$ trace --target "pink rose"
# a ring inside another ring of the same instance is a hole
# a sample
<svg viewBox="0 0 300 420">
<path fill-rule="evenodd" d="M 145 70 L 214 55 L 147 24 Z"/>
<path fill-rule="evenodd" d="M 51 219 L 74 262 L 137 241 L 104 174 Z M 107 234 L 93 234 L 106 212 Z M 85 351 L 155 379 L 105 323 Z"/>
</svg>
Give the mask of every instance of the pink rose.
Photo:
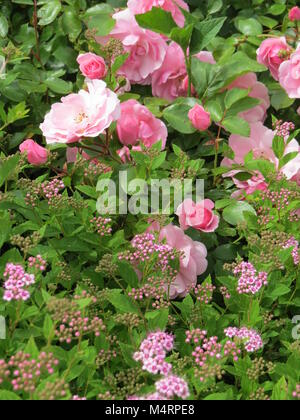
<svg viewBox="0 0 300 420">
<path fill-rule="evenodd" d="M 290 21 L 295 21 L 300 20 L 300 8 L 297 6 L 293 7 L 289 12 L 289 17 Z"/>
<path fill-rule="evenodd" d="M 161 140 L 162 142 L 162 149 L 165 149 L 168 132 L 165 124 L 154 116 L 146 107 L 141 105 L 137 100 L 129 100 L 121 104 L 121 116 L 117 123 L 117 130 L 120 142 L 126 146 L 131 145 L 136 145 L 140 140 L 146 147 L 150 148 L 154 144 Z"/>
<path fill-rule="evenodd" d="M 283 63 L 288 56 L 291 50 L 289 46 L 286 41 L 286 37 L 280 37 L 278 38 L 269 38 L 265 40 L 261 43 L 260 47 L 257 51 L 257 61 L 261 64 L 265 65 L 270 71 L 274 79 L 277 81 L 279 80 L 278 74 L 281 63 Z"/>
<path fill-rule="evenodd" d="M 40 127 L 45 137 L 48 144 L 55 143 L 71 143 L 78 142 L 85 137 L 97 137 L 102 133 L 110 126 L 112 122 L 118 119 L 120 115 L 120 104 L 116 95 L 106 87 L 105 82 L 98 80 L 94 80 L 87 83 L 88 91 L 82 90 L 77 94 L 72 94 L 62 98 L 61 103 L 52 104 L 51 110 L 46 116 L 44 121 Z"/>
<path fill-rule="evenodd" d="M 131 151 L 141 152 L 142 150 L 140 146 L 133 146 L 131 150 L 126 146 L 125 146 L 121 149 L 117 150 L 117 152 L 116 152 L 120 158 L 123 164 L 124 163 L 131 162 Z"/>
<path fill-rule="evenodd" d="M 210 113 L 206 111 L 205 110 L 201 105 L 197 104 L 189 111 L 188 116 L 192 124 L 197 130 L 201 131 L 205 131 L 210 127 L 211 123 Z"/>
<path fill-rule="evenodd" d="M 151 76 L 154 71 L 160 68 L 165 57 L 167 46 L 166 42 L 161 35 L 142 28 L 138 25 L 133 14 L 128 8 L 113 15 L 113 17 L 116 21 L 116 24 L 114 28 L 111 32 L 109 38 L 105 37 L 104 38 L 98 37 L 97 39 L 99 43 L 104 44 L 112 37 L 121 41 L 123 45 L 124 51 L 130 54 L 129 57 L 119 71 L 118 74 L 126 77 L 131 83 L 146 84 L 151 84 Z"/>
<path fill-rule="evenodd" d="M 27 151 L 27 158 L 29 163 L 38 166 L 46 163 L 48 159 L 48 151 L 32 140 L 28 139 L 29 140 L 25 140 L 21 145 L 20 143 L 19 149 L 22 153 L 26 153 Z"/>
<path fill-rule="evenodd" d="M 232 84 L 227 87 L 228 90 L 235 88 L 246 89 L 250 89 L 249 97 L 255 98 L 261 101 L 257 106 L 246 111 L 240 113 L 239 116 L 244 119 L 250 123 L 259 122 L 264 122 L 267 115 L 267 111 L 270 106 L 270 101 L 269 97 L 268 90 L 264 84 L 257 81 L 257 77 L 255 73 L 248 73 L 236 79 Z"/>
<path fill-rule="evenodd" d="M 152 91 L 153 95 L 170 101 L 173 101 L 181 96 L 187 96 L 188 90 L 188 78 L 184 54 L 182 50 L 177 43 L 171 42 L 168 48 L 163 64 L 152 76 Z M 211 52 L 203 51 L 195 56 L 201 61 L 212 64 L 216 64 Z M 191 92 L 195 93 L 193 87 Z"/>
<path fill-rule="evenodd" d="M 184 234 L 182 229 L 171 224 L 161 229 L 157 223 L 154 223 L 147 231 L 160 231 L 159 240 L 161 241 L 165 240 L 167 244 L 176 249 L 183 252 L 183 256 L 180 260 L 180 269 L 175 281 L 170 285 L 170 289 L 169 291 L 171 300 L 177 297 L 184 297 L 189 293 L 190 289 L 196 286 L 197 282 L 197 277 L 204 273 L 206 271 L 208 264 L 206 257 L 207 257 L 207 249 L 202 243 L 194 241 L 188 236 Z M 166 285 L 166 291 L 169 287 Z"/>
<path fill-rule="evenodd" d="M 197 203 L 194 203 L 191 199 L 187 199 L 177 208 L 176 214 L 179 218 L 180 225 L 183 230 L 186 230 L 190 227 L 203 232 L 214 232 L 218 228 L 219 222 L 219 217 L 215 215 L 212 211 L 214 207 L 214 203 L 210 200 L 207 199 Z"/>
<path fill-rule="evenodd" d="M 107 73 L 106 65 L 104 60 L 103 58 L 92 53 L 85 53 L 87 54 L 82 54 L 78 56 L 77 61 L 80 66 L 80 69 L 83 75 L 88 78 L 92 80 L 95 79 L 101 79 L 105 77 Z"/>
<path fill-rule="evenodd" d="M 297 50 L 291 55 L 290 59 L 284 62 L 280 65 L 279 72 L 279 81 L 281 85 L 285 90 L 290 98 L 300 98 L 300 46 L 298 46 Z"/>
<path fill-rule="evenodd" d="M 189 6 L 182 0 L 129 0 L 128 5 L 129 9 L 135 14 L 143 14 L 149 11 L 154 7 L 162 8 L 166 11 L 171 12 L 173 18 L 179 27 L 184 27 L 185 19 L 183 14 L 180 9 L 181 8 L 189 12 Z"/>
<path fill-rule="evenodd" d="M 265 181 L 264 177 L 259 173 L 256 174 L 258 175 L 255 175 L 250 179 L 246 181 L 240 181 L 234 177 L 233 178 L 235 185 L 240 189 L 232 194 L 232 198 L 234 198 L 238 200 L 242 200 L 243 199 L 245 195 L 243 194 L 249 195 L 253 194 L 256 191 L 265 191 L 268 189 L 268 185 Z M 237 173 L 241 171 L 231 171 Z"/>
<path fill-rule="evenodd" d="M 253 152 L 254 159 L 266 159 L 273 163 L 278 169 L 279 163 L 272 149 L 273 139 L 276 133 L 266 127 L 260 122 L 250 124 L 251 132 L 250 137 L 246 138 L 238 135 L 231 135 L 229 139 L 229 145 L 236 155 L 233 160 L 226 158 L 225 157 L 220 165 L 230 167 L 234 164 L 243 165 L 245 157 L 249 152 Z M 296 139 L 294 139 L 287 144 L 284 153 L 284 155 L 294 152 L 299 152 L 296 157 L 281 168 L 280 172 L 284 174 L 288 179 L 292 179 L 298 172 L 300 165 L 300 147 Z M 233 176 L 238 172 L 234 171 L 231 176 Z"/>
</svg>

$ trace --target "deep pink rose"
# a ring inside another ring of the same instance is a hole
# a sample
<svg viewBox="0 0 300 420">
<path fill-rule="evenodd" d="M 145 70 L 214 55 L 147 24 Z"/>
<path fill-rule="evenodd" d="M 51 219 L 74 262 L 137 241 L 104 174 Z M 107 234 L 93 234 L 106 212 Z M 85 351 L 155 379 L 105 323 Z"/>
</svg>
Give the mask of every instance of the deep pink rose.
<svg viewBox="0 0 300 420">
<path fill-rule="evenodd" d="M 274 79 L 278 81 L 280 76 L 278 74 L 281 63 L 283 63 L 288 56 L 291 50 L 287 42 L 285 37 L 280 37 L 278 38 L 269 38 L 263 41 L 257 51 L 257 61 L 261 64 L 265 65 L 270 71 Z"/>
<path fill-rule="evenodd" d="M 181 96 L 187 96 L 188 90 L 188 78 L 184 54 L 182 50 L 177 43 L 171 42 L 168 48 L 163 64 L 152 76 L 152 91 L 153 95 L 170 101 L 173 101 Z M 212 64 L 216 64 L 211 52 L 203 51 L 195 56 L 201 61 Z M 193 94 L 195 92 L 193 88 L 192 90 Z"/>
<path fill-rule="evenodd" d="M 259 122 L 264 122 L 267 115 L 267 111 L 270 106 L 270 101 L 269 97 L 268 90 L 264 84 L 257 81 L 257 77 L 255 73 L 248 73 L 238 78 L 230 85 L 226 88 L 229 89 L 237 88 L 244 89 L 250 89 L 249 96 L 253 98 L 259 99 L 261 102 L 257 106 L 246 111 L 240 113 L 239 116 L 244 119 L 250 123 Z"/>
<path fill-rule="evenodd" d="M 290 59 L 284 62 L 280 65 L 279 72 L 279 81 L 281 85 L 287 93 L 290 98 L 300 98 L 300 44 L 296 51 L 291 55 Z"/>
<path fill-rule="evenodd" d="M 135 14 L 143 14 L 149 11 L 154 7 L 162 8 L 166 11 L 171 12 L 173 18 L 179 27 L 183 27 L 185 22 L 184 16 L 180 9 L 181 8 L 189 12 L 189 6 L 182 0 L 129 0 L 128 5 L 129 9 Z"/>
<path fill-rule="evenodd" d="M 94 80 L 87 83 L 88 91 L 82 90 L 77 94 L 72 94 L 62 98 L 61 103 L 52 104 L 51 110 L 46 116 L 44 121 L 40 127 L 45 137 L 48 144 L 55 143 L 72 143 L 80 141 L 81 138 L 88 137 L 97 137 L 102 133 L 110 126 L 112 122 L 118 119 L 120 115 L 120 104 L 116 94 L 107 88 L 105 82 L 98 80 Z"/>
<path fill-rule="evenodd" d="M 117 130 L 120 142 L 126 146 L 135 145 L 140 141 L 147 147 L 150 147 L 161 140 L 163 150 L 165 147 L 168 133 L 165 124 L 154 116 L 147 108 L 135 100 L 129 100 L 121 104 L 121 116 L 117 123 Z"/>
<path fill-rule="evenodd" d="M 289 12 L 289 17 L 290 21 L 296 21 L 300 20 L 300 8 L 297 6 L 293 7 Z"/>
<path fill-rule="evenodd" d="M 201 131 L 205 131 L 210 127 L 211 123 L 210 113 L 206 111 L 205 110 L 201 105 L 197 104 L 189 111 L 188 115 L 189 119 L 194 127 L 198 130 Z"/>
<path fill-rule="evenodd" d="M 276 133 L 266 127 L 261 123 L 250 123 L 251 132 L 250 137 L 246 138 L 238 135 L 231 135 L 229 139 L 229 145 L 236 155 L 233 160 L 226 158 L 225 157 L 220 165 L 230 167 L 234 164 L 243 165 L 245 157 L 251 150 L 255 159 L 266 159 L 273 163 L 278 169 L 279 163 L 272 149 L 273 139 Z M 298 152 L 298 156 L 297 156 L 287 164 L 283 166 L 280 170 L 288 179 L 292 179 L 297 173 L 300 167 L 300 147 L 296 139 L 294 139 L 287 144 L 284 153 L 284 155 L 294 152 Z M 236 171 L 232 175 L 234 178 Z"/>
<path fill-rule="evenodd" d="M 48 151 L 44 148 L 29 138 L 28 140 L 25 140 L 21 145 L 20 143 L 19 149 L 22 153 L 26 153 L 27 151 L 27 157 L 28 161 L 30 164 L 38 166 L 46 163 L 48 159 Z"/>
<path fill-rule="evenodd" d="M 120 40 L 123 45 L 124 51 L 130 54 L 129 57 L 119 71 L 118 74 L 126 77 L 132 84 L 151 84 L 151 74 L 161 66 L 165 57 L 167 46 L 166 42 L 161 35 L 142 28 L 138 25 L 133 14 L 128 8 L 113 15 L 116 22 L 115 26 L 108 37 L 103 38 L 99 37 L 97 39 L 99 43 L 104 44 L 112 37 Z"/>
<path fill-rule="evenodd" d="M 219 222 L 219 217 L 214 214 L 212 210 L 214 209 L 214 203 L 210 200 L 206 199 L 200 202 L 194 203 L 192 199 L 187 199 L 177 208 L 176 214 L 179 218 L 180 225 L 183 230 L 186 230 L 190 227 L 203 232 L 214 232 L 218 228 Z"/>
<path fill-rule="evenodd" d="M 197 282 L 197 277 L 204 273 L 206 270 L 208 265 L 207 256 L 207 250 L 204 244 L 192 240 L 189 236 L 185 235 L 182 229 L 171 224 L 161 229 L 157 223 L 155 223 L 147 230 L 152 231 L 160 231 L 159 239 L 162 241 L 165 240 L 167 244 L 176 249 L 183 252 L 183 256 L 180 261 L 180 271 L 175 280 L 171 285 L 169 290 L 171 299 L 178 297 L 183 297 L 187 295 L 190 289 L 196 286 Z M 168 287 L 166 284 L 166 290 Z"/>
<path fill-rule="evenodd" d="M 105 62 L 103 58 L 95 54 L 91 53 L 85 53 L 87 54 L 82 54 L 78 56 L 77 61 L 80 66 L 80 69 L 83 75 L 88 78 L 92 80 L 97 79 L 101 79 L 105 77 L 107 73 L 107 70 Z"/>
</svg>

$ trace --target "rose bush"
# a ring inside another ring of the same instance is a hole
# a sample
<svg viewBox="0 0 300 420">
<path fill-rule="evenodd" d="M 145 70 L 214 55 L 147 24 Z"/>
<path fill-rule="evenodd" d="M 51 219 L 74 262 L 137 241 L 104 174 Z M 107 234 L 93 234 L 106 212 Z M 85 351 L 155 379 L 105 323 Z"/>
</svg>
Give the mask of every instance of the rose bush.
<svg viewBox="0 0 300 420">
<path fill-rule="evenodd" d="M 3 0 L 0 7 L 0 400 L 129 400 L 173 400 L 296 400 L 300 398 L 300 348 L 299 319 L 300 297 L 300 144 L 300 21 L 297 1 L 218 0 L 198 2 L 194 0 L 87 0 L 15 1 Z"/>
</svg>

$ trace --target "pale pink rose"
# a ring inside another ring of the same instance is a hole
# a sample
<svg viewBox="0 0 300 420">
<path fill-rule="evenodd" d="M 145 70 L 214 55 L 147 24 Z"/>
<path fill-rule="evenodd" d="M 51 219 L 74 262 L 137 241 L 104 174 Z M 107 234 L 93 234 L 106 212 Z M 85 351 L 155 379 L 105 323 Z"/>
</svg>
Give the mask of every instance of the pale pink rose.
<svg viewBox="0 0 300 420">
<path fill-rule="evenodd" d="M 48 144 L 57 143 L 71 143 L 78 142 L 85 137 L 97 137 L 102 133 L 110 126 L 112 122 L 118 119 L 120 115 L 120 104 L 116 94 L 107 88 L 104 81 L 97 80 L 87 81 L 88 91 L 82 90 L 77 94 L 72 94 L 62 98 L 61 103 L 52 104 L 51 110 L 46 116 L 44 121 L 40 127 L 45 137 Z"/>
<path fill-rule="evenodd" d="M 182 50 L 177 43 L 171 42 L 168 48 L 163 64 L 152 76 L 152 90 L 153 96 L 159 97 L 171 101 L 173 101 L 179 97 L 183 96 L 187 96 L 188 90 L 188 78 L 184 54 Z M 201 61 L 212 64 L 216 64 L 211 52 L 203 51 L 195 56 Z M 192 87 L 192 94 L 196 93 Z"/>
<path fill-rule="evenodd" d="M 279 80 L 280 84 L 287 93 L 290 98 L 300 98 L 300 44 L 296 51 L 291 55 L 290 59 L 284 62 L 280 65 L 279 72 Z"/>
<path fill-rule="evenodd" d="M 80 69 L 83 75 L 88 78 L 92 80 L 97 79 L 101 79 L 105 77 L 107 73 L 107 70 L 105 62 L 103 58 L 95 54 L 91 53 L 85 53 L 87 54 L 82 54 L 78 56 L 77 61 L 80 66 Z"/>
<path fill-rule="evenodd" d="M 265 65 L 270 71 L 274 79 L 277 81 L 279 80 L 278 72 L 281 64 L 288 56 L 291 50 L 287 42 L 285 37 L 279 37 L 277 38 L 269 38 L 263 41 L 257 51 L 257 61 L 261 64 Z"/>
<path fill-rule="evenodd" d="M 211 200 L 207 199 L 201 201 L 197 203 L 190 199 L 186 199 L 177 209 L 176 214 L 179 218 L 180 227 L 184 230 L 186 230 L 190 227 L 203 232 L 214 232 L 218 228 L 219 224 L 219 217 L 214 214 L 212 210 L 214 209 L 214 204 Z"/>
<path fill-rule="evenodd" d="M 184 27 L 185 19 L 183 14 L 180 9 L 181 8 L 189 12 L 189 6 L 182 0 L 129 0 L 128 5 L 129 9 L 135 14 L 143 14 L 149 11 L 154 7 L 161 8 L 166 11 L 171 12 L 173 18 L 179 27 Z"/>
<path fill-rule="evenodd" d="M 124 51 L 130 54 L 125 63 L 118 72 L 119 75 L 124 75 L 132 84 L 151 84 L 151 74 L 161 66 L 165 57 L 167 46 L 166 42 L 161 35 L 142 28 L 138 25 L 133 14 L 128 8 L 113 15 L 116 24 L 109 37 L 96 37 L 99 43 L 104 44 L 112 37 L 121 41 L 123 45 Z"/>
<path fill-rule="evenodd" d="M 185 235 L 182 229 L 171 224 L 161 229 L 160 228 L 158 223 L 154 223 L 147 231 L 160 231 L 159 240 L 161 241 L 165 240 L 167 244 L 176 249 L 183 252 L 183 256 L 180 260 L 180 269 L 175 281 L 170 285 L 170 289 L 166 286 L 166 292 L 169 289 L 170 297 L 172 299 L 186 296 L 191 288 L 195 287 L 197 283 L 197 277 L 204 273 L 206 270 L 208 265 L 207 256 L 207 250 L 204 244 L 192 240 L 189 236 Z"/>
<path fill-rule="evenodd" d="M 21 145 L 20 143 L 19 150 L 23 153 L 27 153 L 27 158 L 29 163 L 33 165 L 38 166 L 46 163 L 48 159 L 48 151 L 44 148 L 29 138 L 28 140 L 25 140 Z"/>
<path fill-rule="evenodd" d="M 250 123 L 259 122 L 264 122 L 267 115 L 267 111 L 270 106 L 270 101 L 269 97 L 268 90 L 264 84 L 258 81 L 255 73 L 248 73 L 236 79 L 232 84 L 227 87 L 227 89 L 239 88 L 242 89 L 250 89 L 249 96 L 253 98 L 259 99 L 261 102 L 257 106 L 246 111 L 240 113 L 239 116 L 244 119 Z"/>
<path fill-rule="evenodd" d="M 189 119 L 194 127 L 198 130 L 201 131 L 205 131 L 210 127 L 211 123 L 210 113 L 206 111 L 205 110 L 201 105 L 197 104 L 189 111 L 188 115 Z"/>
<path fill-rule="evenodd" d="M 121 116 L 118 120 L 117 125 L 117 130 L 120 142 L 126 146 L 135 145 L 141 141 L 145 146 L 149 148 L 159 141 L 162 140 L 162 149 L 165 149 L 168 133 L 165 124 L 154 116 L 147 108 L 135 100 L 129 100 L 121 104 Z"/>
<path fill-rule="evenodd" d="M 277 169 L 279 166 L 279 162 L 272 149 L 273 139 L 276 133 L 266 127 L 260 122 L 250 124 L 251 131 L 249 139 L 238 135 L 231 135 L 229 139 L 229 147 L 234 151 L 235 155 L 233 160 L 226 158 L 225 157 L 220 165 L 230 167 L 234 164 L 243 165 L 245 157 L 252 150 L 254 159 L 265 159 L 275 164 Z M 292 152 L 299 152 L 297 157 L 296 157 L 287 164 L 283 166 L 280 170 L 290 181 L 297 173 L 300 167 L 300 147 L 297 141 L 294 139 L 288 143 L 285 149 L 284 156 Z M 232 175 L 234 178 L 234 173 Z"/>
<path fill-rule="evenodd" d="M 233 177 L 233 180 L 235 184 L 239 190 L 238 190 L 232 194 L 232 198 L 239 199 L 237 200 L 242 200 L 245 196 L 246 195 L 250 195 L 254 193 L 256 191 L 265 191 L 268 189 L 268 185 L 265 181 L 264 177 L 259 173 L 256 174 L 258 175 L 255 175 L 250 179 L 246 181 L 239 181 L 237 178 Z M 234 171 L 237 173 L 240 171 Z"/>
<path fill-rule="evenodd" d="M 290 21 L 295 21 L 300 20 L 300 8 L 297 6 L 293 7 L 289 12 L 289 17 Z"/>
</svg>

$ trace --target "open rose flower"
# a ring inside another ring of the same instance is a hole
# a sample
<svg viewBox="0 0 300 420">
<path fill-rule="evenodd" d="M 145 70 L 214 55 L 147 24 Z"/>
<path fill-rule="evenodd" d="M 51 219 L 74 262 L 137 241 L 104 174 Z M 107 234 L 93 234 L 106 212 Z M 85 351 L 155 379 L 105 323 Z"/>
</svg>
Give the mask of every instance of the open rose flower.
<svg viewBox="0 0 300 420">
<path fill-rule="evenodd" d="M 276 38 L 269 38 L 263 41 L 257 51 L 257 61 L 261 64 L 265 65 L 270 71 L 274 79 L 277 81 L 279 80 L 279 67 L 288 57 L 291 50 L 287 42 L 285 37 L 280 37 Z"/>
<path fill-rule="evenodd" d="M 168 132 L 165 124 L 154 116 L 146 107 L 141 105 L 137 100 L 129 100 L 121 104 L 121 116 L 118 120 L 117 125 L 117 130 L 120 142 L 126 146 L 135 145 L 141 141 L 145 146 L 149 148 L 159 141 L 162 140 L 162 148 L 165 149 Z"/>
<path fill-rule="evenodd" d="M 116 95 L 106 87 L 105 81 L 97 80 L 87 82 L 88 91 L 82 90 L 77 94 L 72 94 L 62 98 L 61 103 L 52 104 L 51 110 L 46 116 L 44 121 L 40 127 L 45 137 L 48 144 L 55 143 L 71 143 L 78 142 L 85 137 L 97 137 L 102 133 L 110 126 L 112 122 L 118 119 L 120 115 L 120 104 Z"/>
<path fill-rule="evenodd" d="M 246 181 L 242 181 L 238 180 L 235 176 L 239 171 L 230 171 L 232 172 L 226 175 L 234 177 L 232 178 L 234 182 L 238 189 L 239 190 L 235 191 L 232 195 L 232 198 L 234 198 L 238 200 L 242 200 L 245 196 L 253 194 L 256 191 L 265 191 L 268 189 L 268 185 L 265 180 L 263 176 L 259 172 Z"/>
<path fill-rule="evenodd" d="M 233 160 L 226 158 L 225 157 L 220 165 L 231 167 L 233 164 L 244 165 L 244 160 L 247 154 L 252 151 L 254 159 L 266 159 L 273 163 L 278 169 L 279 162 L 272 149 L 273 139 L 276 133 L 266 127 L 261 123 L 253 123 L 249 125 L 251 129 L 250 137 L 246 138 L 238 135 L 231 135 L 229 139 L 229 145 L 236 155 Z M 300 147 L 296 139 L 294 139 L 286 145 L 284 155 L 294 152 L 298 152 L 297 156 L 281 168 L 280 172 L 284 174 L 290 181 L 298 172 L 300 165 Z M 232 175 L 234 178 L 234 173 Z"/>
<path fill-rule="evenodd" d="M 300 21 L 300 8 L 297 6 L 296 6 L 291 9 L 290 9 L 289 13 L 289 17 L 290 21 Z"/>
<path fill-rule="evenodd" d="M 300 98 L 300 44 L 297 49 L 290 57 L 290 59 L 282 63 L 279 69 L 279 81 L 281 85 L 287 93 L 290 98 Z"/>
<path fill-rule="evenodd" d="M 258 81 L 255 73 L 248 73 L 238 78 L 226 88 L 229 89 L 237 88 L 244 89 L 250 89 L 249 97 L 255 98 L 260 100 L 260 104 L 248 110 L 242 112 L 238 115 L 250 123 L 259 122 L 264 122 L 267 115 L 267 111 L 270 106 L 270 101 L 269 97 L 268 90 L 264 84 Z"/>
<path fill-rule="evenodd" d="M 205 110 L 201 105 L 197 104 L 189 111 L 188 115 L 189 119 L 194 127 L 198 130 L 201 131 L 205 131 L 209 128 L 211 124 L 211 120 L 210 113 L 206 111 Z"/>
<path fill-rule="evenodd" d="M 27 158 L 29 163 L 33 165 L 38 166 L 46 163 L 48 159 L 48 153 L 47 149 L 44 148 L 29 138 L 28 140 L 26 140 L 19 146 L 19 150 L 23 153 L 27 153 Z"/>
<path fill-rule="evenodd" d="M 183 230 L 186 230 L 190 227 L 203 232 L 214 232 L 218 228 L 219 222 L 219 217 L 214 214 L 212 210 L 214 209 L 214 204 L 211 200 L 207 199 L 197 203 L 194 203 L 192 199 L 187 199 L 177 208 L 176 214 L 179 218 L 180 225 Z"/>
<path fill-rule="evenodd" d="M 92 53 L 85 53 L 87 54 L 82 54 L 78 56 L 77 61 L 80 66 L 80 69 L 83 75 L 88 78 L 92 80 L 97 79 L 101 79 L 105 77 L 107 72 L 106 66 L 105 62 L 103 58 Z"/>
<path fill-rule="evenodd" d="M 170 101 L 173 101 L 181 96 L 187 96 L 188 90 L 188 78 L 184 54 L 182 50 L 177 43 L 171 42 L 168 47 L 166 55 L 162 65 L 152 76 L 152 91 L 153 95 Z M 198 58 L 201 62 L 206 62 L 212 64 L 216 64 L 212 54 L 206 51 L 202 51 L 194 57 Z"/>
<path fill-rule="evenodd" d="M 180 261 L 180 269 L 175 281 L 170 286 L 170 298 L 173 299 L 186 296 L 190 289 L 196 286 L 197 282 L 197 277 L 204 273 L 206 270 L 208 265 L 207 256 L 207 250 L 204 244 L 192 240 L 189 236 L 185 235 L 184 231 L 180 228 L 171 224 L 161 229 L 157 223 L 154 223 L 149 229 L 149 231 L 160 231 L 159 240 L 161 241 L 165 240 L 167 244 L 176 249 L 184 253 Z"/>
<path fill-rule="evenodd" d="M 189 8 L 185 1 L 181 0 L 129 0 L 128 5 L 129 9 L 135 14 L 143 14 L 149 11 L 154 7 L 161 8 L 171 13 L 174 20 L 179 27 L 183 27 L 185 22 L 184 16 L 180 9 L 181 8 L 189 12 Z"/>
<path fill-rule="evenodd" d="M 117 73 L 126 77 L 133 84 L 151 84 L 151 76 L 154 71 L 160 68 L 165 57 L 167 46 L 166 42 L 161 35 L 142 28 L 138 25 L 133 14 L 128 8 L 113 15 L 116 25 L 110 34 L 110 38 L 119 39 L 122 43 L 125 52 L 129 53 L 129 57 Z M 108 38 L 97 37 L 97 41 L 102 44 L 106 43 Z"/>
</svg>

